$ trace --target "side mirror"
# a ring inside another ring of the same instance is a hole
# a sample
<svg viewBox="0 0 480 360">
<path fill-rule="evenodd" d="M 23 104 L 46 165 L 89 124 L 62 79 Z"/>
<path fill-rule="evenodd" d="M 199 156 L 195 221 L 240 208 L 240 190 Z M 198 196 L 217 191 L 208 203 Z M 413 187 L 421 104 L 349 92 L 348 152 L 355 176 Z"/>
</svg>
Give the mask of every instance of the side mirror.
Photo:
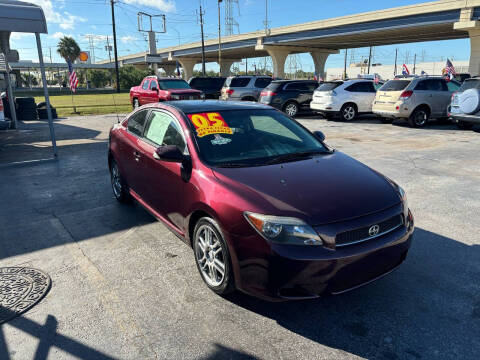
<svg viewBox="0 0 480 360">
<path fill-rule="evenodd" d="M 184 160 L 184 156 L 183 154 L 177 146 L 173 145 L 164 145 L 166 146 L 161 146 L 156 149 L 153 155 L 154 159 L 170 162 L 176 162 L 180 163 Z"/>
<path fill-rule="evenodd" d="M 158 88 L 156 87 L 152 87 L 151 90 L 157 92 L 158 92 Z"/>
<path fill-rule="evenodd" d="M 321 131 L 314 131 L 313 133 L 317 139 L 321 141 L 322 142 L 326 141 L 325 140 L 325 136 L 323 132 Z"/>
</svg>

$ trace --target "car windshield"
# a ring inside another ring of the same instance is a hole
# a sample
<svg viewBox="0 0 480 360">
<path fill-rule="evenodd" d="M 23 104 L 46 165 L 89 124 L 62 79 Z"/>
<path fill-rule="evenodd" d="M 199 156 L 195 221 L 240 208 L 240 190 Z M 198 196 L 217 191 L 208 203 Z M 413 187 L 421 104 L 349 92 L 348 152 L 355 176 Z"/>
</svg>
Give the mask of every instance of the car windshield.
<svg viewBox="0 0 480 360">
<path fill-rule="evenodd" d="M 381 91 L 400 91 L 405 89 L 411 81 L 409 80 L 391 80 L 387 82 L 378 90 Z"/>
<path fill-rule="evenodd" d="M 316 90 L 317 91 L 329 91 L 333 90 L 339 86 L 343 84 L 343 82 L 341 81 L 336 81 L 334 82 L 325 82 L 320 85 Z"/>
<path fill-rule="evenodd" d="M 466 90 L 475 88 L 476 89 L 480 89 L 480 79 L 472 79 L 470 80 L 465 80 L 458 91 L 462 92 Z"/>
<path fill-rule="evenodd" d="M 189 89 L 191 88 L 187 82 L 183 80 L 177 80 L 171 79 L 173 80 L 159 80 L 159 83 L 160 89 L 164 90 L 171 89 Z"/>
<path fill-rule="evenodd" d="M 285 115 L 275 110 L 251 109 L 226 111 L 192 114 L 187 114 L 195 136 L 201 158 L 209 165 L 221 167 L 241 167 L 258 166 L 308 158 L 320 154 L 331 153 L 318 139 L 305 129 Z"/>
</svg>

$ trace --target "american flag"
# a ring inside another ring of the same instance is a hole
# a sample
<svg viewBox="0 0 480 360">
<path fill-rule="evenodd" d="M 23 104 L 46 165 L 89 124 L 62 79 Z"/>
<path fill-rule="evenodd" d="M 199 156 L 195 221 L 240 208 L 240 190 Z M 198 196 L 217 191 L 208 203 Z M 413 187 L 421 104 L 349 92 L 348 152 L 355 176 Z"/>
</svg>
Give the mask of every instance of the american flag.
<svg viewBox="0 0 480 360">
<path fill-rule="evenodd" d="M 72 64 L 70 60 L 67 60 L 67 62 L 69 73 L 69 84 L 71 91 L 75 93 L 78 85 L 78 79 L 74 70 Z"/>
<path fill-rule="evenodd" d="M 445 73 L 449 75 L 450 79 L 452 79 L 456 74 L 455 68 L 454 67 L 451 61 L 447 58 L 445 70 Z"/>
</svg>

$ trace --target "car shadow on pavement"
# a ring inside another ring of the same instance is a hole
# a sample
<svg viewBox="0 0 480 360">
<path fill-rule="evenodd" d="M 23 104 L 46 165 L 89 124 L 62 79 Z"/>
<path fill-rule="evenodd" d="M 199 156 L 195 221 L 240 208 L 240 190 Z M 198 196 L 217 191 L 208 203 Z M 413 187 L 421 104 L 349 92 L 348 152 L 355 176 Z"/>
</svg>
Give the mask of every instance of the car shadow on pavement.
<svg viewBox="0 0 480 360">
<path fill-rule="evenodd" d="M 80 359 L 86 359 L 110 360 L 115 358 L 64 335 L 58 332 L 58 322 L 54 316 L 48 315 L 44 324 L 40 324 L 23 316 L 16 317 L 5 324 L 0 325 L 0 359 L 7 360 L 15 358 L 16 351 L 8 348 L 8 343 L 3 330 L 5 326 L 10 326 L 21 332 L 27 333 L 30 337 L 35 338 L 35 342 L 38 344 L 32 358 L 36 360 L 44 360 L 48 358 L 49 352 L 53 352 L 53 348 L 59 349 L 63 352 L 68 354 L 73 357 Z M 0 306 L 0 311 L 4 313 L 10 311 Z"/>
<path fill-rule="evenodd" d="M 240 293 L 236 293 L 227 297 L 233 303 L 246 309 L 275 320 L 279 325 L 312 341 L 365 358 L 412 359 L 474 359 L 480 352 L 480 285 L 480 245 L 467 245 L 453 239 L 418 228 L 407 260 L 397 271 L 371 284 L 342 295 L 325 297 L 317 300 L 280 303 L 270 303 L 261 301 Z"/>
</svg>

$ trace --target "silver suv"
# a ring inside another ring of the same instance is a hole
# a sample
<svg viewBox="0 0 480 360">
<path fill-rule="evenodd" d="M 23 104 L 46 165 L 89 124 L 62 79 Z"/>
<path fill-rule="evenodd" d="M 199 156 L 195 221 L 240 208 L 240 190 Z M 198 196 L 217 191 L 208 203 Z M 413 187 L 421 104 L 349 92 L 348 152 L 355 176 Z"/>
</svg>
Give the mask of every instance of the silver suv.
<svg viewBox="0 0 480 360">
<path fill-rule="evenodd" d="M 461 129 L 471 129 L 476 124 L 480 124 L 480 77 L 476 76 L 465 80 L 459 90 L 453 94 L 449 110 L 449 115 L 453 122 Z"/>
<path fill-rule="evenodd" d="M 458 90 L 460 85 L 457 81 L 453 80 L 447 82 L 444 77 L 426 77 L 403 78 L 394 79 L 387 82 L 378 90 L 372 108 L 373 113 L 387 119 L 405 119 L 413 127 L 421 127 L 425 126 L 430 118 L 447 118 L 447 109 L 453 92 Z"/>
<path fill-rule="evenodd" d="M 273 78 L 266 76 L 233 76 L 227 78 L 222 89 L 221 94 L 221 98 L 225 100 L 258 101 L 261 92 L 265 87 L 269 85 Z"/>
</svg>

